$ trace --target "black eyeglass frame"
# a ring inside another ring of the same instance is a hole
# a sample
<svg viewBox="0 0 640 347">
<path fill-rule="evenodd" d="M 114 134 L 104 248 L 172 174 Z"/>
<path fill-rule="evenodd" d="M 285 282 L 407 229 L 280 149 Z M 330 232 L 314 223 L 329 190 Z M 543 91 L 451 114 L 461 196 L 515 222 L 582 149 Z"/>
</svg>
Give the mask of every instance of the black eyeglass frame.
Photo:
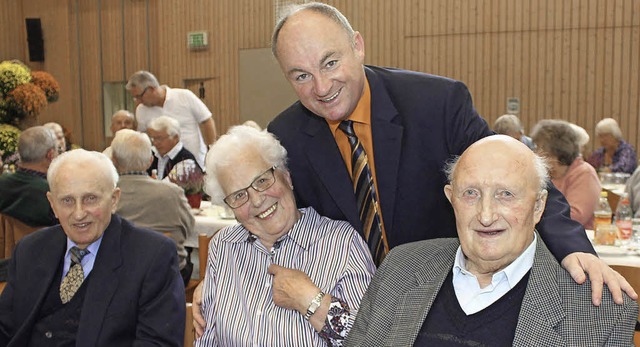
<svg viewBox="0 0 640 347">
<path fill-rule="evenodd" d="M 138 95 L 133 96 L 133 99 L 137 100 L 141 100 L 141 99 L 144 95 L 146 92 L 150 87 L 148 86 L 143 89 L 143 92 Z"/>
<path fill-rule="evenodd" d="M 273 186 L 277 180 L 275 173 L 276 168 L 277 170 L 277 165 L 274 165 L 259 175 L 252 181 L 250 185 L 242 189 L 240 189 L 226 196 L 223 200 L 231 209 L 236 209 L 244 205 L 249 200 L 249 196 L 248 189 L 251 188 L 258 192 L 262 192 L 265 191 Z M 268 186 L 262 187 L 256 186 L 256 182 L 260 179 L 267 173 L 271 173 L 273 180 Z M 234 202 L 230 200 L 232 196 L 236 195 L 241 192 L 245 192 L 245 198 L 239 199 Z M 239 201 L 243 201 L 239 204 L 237 202 Z"/>
</svg>

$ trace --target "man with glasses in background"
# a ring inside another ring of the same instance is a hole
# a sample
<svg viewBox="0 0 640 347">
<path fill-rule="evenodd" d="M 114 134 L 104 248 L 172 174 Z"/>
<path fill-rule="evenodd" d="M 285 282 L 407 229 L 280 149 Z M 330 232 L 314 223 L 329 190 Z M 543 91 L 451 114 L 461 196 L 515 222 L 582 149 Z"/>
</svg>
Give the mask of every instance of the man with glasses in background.
<svg viewBox="0 0 640 347">
<path fill-rule="evenodd" d="M 138 71 L 129 78 L 126 88 L 137 103 L 136 116 L 138 123 L 138 131 L 143 132 L 147 130 L 150 121 L 163 115 L 176 119 L 180 123 L 185 140 L 184 145 L 195 157 L 200 167 L 204 167 L 204 158 L 207 150 L 207 146 L 213 143 L 217 137 L 215 124 L 210 111 L 207 107 L 194 93 L 187 89 L 171 88 L 165 85 L 160 85 L 156 77 L 148 71 Z"/>
</svg>

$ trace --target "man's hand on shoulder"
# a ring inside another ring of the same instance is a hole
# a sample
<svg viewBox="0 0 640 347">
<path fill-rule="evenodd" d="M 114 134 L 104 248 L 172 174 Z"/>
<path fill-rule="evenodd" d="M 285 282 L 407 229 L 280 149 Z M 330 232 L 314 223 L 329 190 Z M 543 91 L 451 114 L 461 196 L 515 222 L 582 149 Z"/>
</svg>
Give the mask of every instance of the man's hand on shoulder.
<svg viewBox="0 0 640 347">
<path fill-rule="evenodd" d="M 637 300 L 638 295 L 625 278 L 611 268 L 603 261 L 592 254 L 579 252 L 575 252 L 568 255 L 562 260 L 561 264 L 570 274 L 576 283 L 580 284 L 584 283 L 586 279 L 586 275 L 588 275 L 592 286 L 592 301 L 595 306 L 601 305 L 603 286 L 606 283 L 616 304 L 624 304 L 622 290 L 634 300 Z"/>
</svg>

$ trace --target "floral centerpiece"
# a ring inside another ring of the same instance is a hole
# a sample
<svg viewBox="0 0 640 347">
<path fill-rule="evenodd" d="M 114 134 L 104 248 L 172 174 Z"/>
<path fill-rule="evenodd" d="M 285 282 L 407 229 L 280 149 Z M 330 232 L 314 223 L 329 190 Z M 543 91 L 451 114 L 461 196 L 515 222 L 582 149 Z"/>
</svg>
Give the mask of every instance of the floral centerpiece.
<svg viewBox="0 0 640 347">
<path fill-rule="evenodd" d="M 175 165 L 169 174 L 168 179 L 183 189 L 191 207 L 194 208 L 199 208 L 202 199 L 204 182 L 204 174 L 201 170 L 195 163 L 193 160 L 188 159 Z"/>
</svg>

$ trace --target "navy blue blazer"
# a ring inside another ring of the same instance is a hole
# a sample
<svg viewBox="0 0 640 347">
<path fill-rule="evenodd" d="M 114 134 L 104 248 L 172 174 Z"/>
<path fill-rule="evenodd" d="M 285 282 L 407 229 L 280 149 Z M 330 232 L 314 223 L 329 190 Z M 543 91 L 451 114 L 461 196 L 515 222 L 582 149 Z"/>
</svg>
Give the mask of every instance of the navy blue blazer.
<svg viewBox="0 0 640 347">
<path fill-rule="evenodd" d="M 183 281 L 179 274 L 175 244 L 172 240 L 154 231 L 138 228 L 117 215 L 113 215 L 103 237 L 86 292 L 76 338 L 76 346 L 141 346 L 145 345 L 182 346 L 184 337 L 185 317 L 185 294 Z M 0 346 L 26 346 L 40 309 L 62 261 L 66 247 L 66 235 L 59 224 L 36 232 L 25 237 L 16 246 L 9 268 L 9 279 L 0 299 Z"/>
<path fill-rule="evenodd" d="M 375 167 L 382 214 L 390 247 L 419 240 L 457 236 L 453 211 L 443 191 L 447 179 L 442 169 L 446 161 L 458 155 L 477 140 L 493 133 L 474 109 L 470 93 L 463 83 L 446 78 L 412 71 L 366 66 L 365 70 L 371 92 L 371 117 Z M 350 177 L 333 136 L 325 120 L 309 111 L 298 101 L 280 114 L 268 125 L 268 130 L 276 135 L 288 152 L 290 171 L 299 207 L 312 206 L 322 215 L 335 219 L 348 220 L 362 235 L 362 231 Z M 559 259 L 575 251 L 595 253 L 580 224 L 570 219 L 570 208 L 561 193 L 552 186 L 542 220 L 538 225 L 539 231 L 552 253 Z"/>
</svg>

